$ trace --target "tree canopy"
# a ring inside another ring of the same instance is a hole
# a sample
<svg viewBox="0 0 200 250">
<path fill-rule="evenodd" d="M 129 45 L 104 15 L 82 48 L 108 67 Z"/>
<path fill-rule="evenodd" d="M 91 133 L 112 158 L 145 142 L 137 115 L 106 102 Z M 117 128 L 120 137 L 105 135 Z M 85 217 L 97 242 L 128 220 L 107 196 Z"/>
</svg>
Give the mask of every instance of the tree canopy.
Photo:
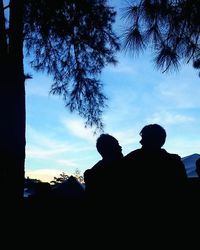
<svg viewBox="0 0 200 250">
<path fill-rule="evenodd" d="M 0 173 L 0 191 L 2 197 L 22 198 L 24 185 L 24 169 L 26 138 L 26 115 L 25 82 L 27 76 L 24 72 L 24 57 L 27 55 L 32 67 L 37 71 L 47 72 L 53 79 L 50 91 L 53 94 L 57 94 L 62 96 L 66 106 L 72 112 L 76 112 L 85 119 L 85 124 L 89 126 L 95 125 L 96 129 L 103 129 L 102 114 L 106 105 L 106 97 L 103 91 L 103 85 L 99 78 L 101 71 L 108 63 L 116 64 L 115 53 L 119 48 L 118 38 L 113 31 L 112 26 L 115 20 L 116 11 L 104 0 L 15 0 L 0 0 L 0 112 L 1 116 L 0 131 L 0 162 L 1 166 Z"/>
<path fill-rule="evenodd" d="M 85 182 L 84 181 L 84 179 L 79 169 L 76 169 L 73 175 L 65 174 L 67 173 L 63 172 L 58 176 L 60 177 L 54 177 L 52 181 L 49 181 L 51 182 L 49 183 L 54 185 L 62 183 L 68 179 L 69 179 L 70 176 L 74 176 L 78 182 L 79 181 L 81 183 Z"/>
<path fill-rule="evenodd" d="M 127 28 L 123 35 L 125 49 L 137 54 L 138 52 L 142 51 L 148 47 L 152 48 L 154 55 L 154 59 L 156 66 L 164 72 L 166 72 L 171 69 L 178 69 L 181 63 L 188 63 L 192 61 L 194 67 L 200 69 L 200 18 L 199 20 L 200 12 L 200 0 L 146 0 L 134 1 L 129 1 L 129 5 L 125 8 L 123 18 L 125 18 L 127 22 Z"/>
<path fill-rule="evenodd" d="M 28 54 L 32 54 L 31 65 L 38 71 L 44 71 L 53 76 L 54 82 L 51 87 L 51 93 L 61 95 L 70 111 L 77 111 L 79 115 L 86 119 L 86 125 L 95 125 L 101 129 L 103 124 L 101 118 L 102 112 L 106 105 L 105 103 L 106 97 L 103 93 L 103 87 L 98 77 L 105 65 L 109 63 L 115 64 L 116 60 L 114 54 L 119 48 L 118 38 L 114 33 L 112 29 L 112 25 L 115 20 L 116 13 L 113 8 L 108 6 L 105 1 L 99 0 L 57 0 L 55 1 L 41 0 L 34 1 L 30 0 L 25 0 L 24 31 L 25 46 Z"/>
<path fill-rule="evenodd" d="M 49 182 L 54 185 L 56 184 L 59 184 L 67 180 L 70 176 L 64 172 L 63 172 L 58 176 L 60 177 L 54 177 L 52 181 Z"/>
</svg>

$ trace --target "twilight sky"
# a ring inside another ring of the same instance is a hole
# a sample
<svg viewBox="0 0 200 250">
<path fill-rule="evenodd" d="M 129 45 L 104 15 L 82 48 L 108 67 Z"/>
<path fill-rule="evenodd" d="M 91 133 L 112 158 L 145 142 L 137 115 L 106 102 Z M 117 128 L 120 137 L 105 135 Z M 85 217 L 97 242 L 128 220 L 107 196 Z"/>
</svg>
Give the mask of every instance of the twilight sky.
<svg viewBox="0 0 200 250">
<path fill-rule="evenodd" d="M 177 153 L 182 157 L 195 153 L 199 153 L 200 143 L 199 137 L 200 133 L 200 79 L 196 70 L 190 65 L 183 64 L 178 72 L 163 73 L 156 70 L 153 62 L 153 57 L 149 50 L 145 52 L 136 58 L 129 54 L 122 51 L 117 56 L 118 62 L 118 66 L 108 66 L 104 69 L 100 79 L 104 85 L 104 91 L 108 99 L 108 108 L 104 110 L 103 121 L 105 125 L 104 132 L 112 135 L 116 137 L 122 147 L 124 155 L 141 146 L 139 143 L 140 138 L 139 133 L 143 126 L 152 123 L 158 123 L 166 129 L 167 135 L 167 139 L 164 147 L 168 152 Z M 90 129 L 84 129 L 84 120 L 75 114 L 71 114 L 64 106 L 64 103 L 61 97 L 49 95 L 52 78 L 43 73 L 35 73 L 25 61 L 25 72 L 31 74 L 34 78 L 26 82 L 26 119 L 27 123 L 26 132 L 26 150 L 25 175 L 31 178 L 36 178 L 45 181 L 52 181 L 54 176 L 58 176 L 62 172 L 73 174 L 77 168 L 82 174 L 87 168 L 91 168 L 101 157 L 97 152 L 95 147 L 96 139 L 100 134 L 93 135 L 94 128 Z M 116 31 L 120 33 L 122 29 L 122 20 L 120 20 L 120 14 L 124 1 L 111 1 L 112 5 L 116 7 L 119 15 L 115 27 Z"/>
</svg>

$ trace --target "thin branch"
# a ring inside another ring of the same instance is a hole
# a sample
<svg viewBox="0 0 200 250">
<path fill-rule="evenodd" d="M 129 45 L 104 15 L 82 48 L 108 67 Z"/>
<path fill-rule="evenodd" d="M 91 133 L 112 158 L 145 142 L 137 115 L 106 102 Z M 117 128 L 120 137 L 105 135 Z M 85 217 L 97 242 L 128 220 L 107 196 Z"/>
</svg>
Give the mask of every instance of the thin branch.
<svg viewBox="0 0 200 250">
<path fill-rule="evenodd" d="M 10 8 L 10 4 L 9 4 L 2 9 L 6 10 L 8 8 Z"/>
</svg>

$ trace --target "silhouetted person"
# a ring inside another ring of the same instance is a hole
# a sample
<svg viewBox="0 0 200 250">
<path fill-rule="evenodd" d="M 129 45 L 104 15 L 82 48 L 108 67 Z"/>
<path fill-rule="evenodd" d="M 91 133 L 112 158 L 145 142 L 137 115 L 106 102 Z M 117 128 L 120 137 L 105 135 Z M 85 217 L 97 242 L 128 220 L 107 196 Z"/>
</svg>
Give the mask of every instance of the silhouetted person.
<svg viewBox="0 0 200 250">
<path fill-rule="evenodd" d="M 143 202 L 147 205 L 155 205 L 168 204 L 168 202 L 172 202 L 177 201 L 184 198 L 185 193 L 186 189 L 187 177 L 185 169 L 183 164 L 179 155 L 169 153 L 161 147 L 164 145 L 166 138 L 166 132 L 164 128 L 157 124 L 150 124 L 143 127 L 140 133 L 141 138 L 140 143 L 142 146 L 141 148 L 133 151 L 124 157 L 126 164 L 127 171 L 131 177 L 127 183 L 131 183 L 130 184 L 127 189 L 130 189 L 129 194 L 131 200 L 131 196 L 137 200 L 137 202 Z"/>
<path fill-rule="evenodd" d="M 86 196 L 88 200 L 99 205 L 105 206 L 109 206 L 114 200 L 117 196 L 117 189 L 119 180 L 120 172 L 121 161 L 123 158 L 122 149 L 118 142 L 116 138 L 108 134 L 101 134 L 96 142 L 96 146 L 97 150 L 102 157 L 102 159 L 95 164 L 91 169 L 87 169 L 84 173 L 85 188 Z"/>
<path fill-rule="evenodd" d="M 196 160 L 196 172 L 199 178 L 200 178 L 200 158 Z"/>
</svg>

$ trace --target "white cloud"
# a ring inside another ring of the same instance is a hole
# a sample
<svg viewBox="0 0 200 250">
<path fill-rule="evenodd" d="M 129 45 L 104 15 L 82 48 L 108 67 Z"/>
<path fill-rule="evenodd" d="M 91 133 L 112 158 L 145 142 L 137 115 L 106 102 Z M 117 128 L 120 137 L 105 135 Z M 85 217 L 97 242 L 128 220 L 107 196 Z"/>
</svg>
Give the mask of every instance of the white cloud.
<svg viewBox="0 0 200 250">
<path fill-rule="evenodd" d="M 199 153 L 200 143 L 200 142 L 198 139 L 198 138 L 195 140 L 191 140 L 187 138 L 181 137 L 177 137 L 175 136 L 172 138 L 167 139 L 166 146 L 169 152 L 173 153 L 177 153 L 178 154 L 182 157 L 184 157 L 195 153 Z"/>
<path fill-rule="evenodd" d="M 79 138 L 83 139 L 90 142 L 94 142 L 96 139 L 96 135 L 95 137 L 93 129 L 89 128 L 85 128 L 83 121 L 81 120 L 75 119 L 77 120 L 62 119 L 62 122 L 65 127 L 66 128 L 74 135 Z"/>
<path fill-rule="evenodd" d="M 31 126 L 27 126 L 27 139 L 26 154 L 26 158 L 28 159 L 32 158 L 33 159 L 46 159 L 50 160 L 52 157 L 52 159 L 56 159 L 62 156 L 64 152 L 66 156 L 70 153 L 76 153 L 84 151 L 89 149 L 88 147 L 84 147 L 84 148 L 79 145 L 77 146 L 76 142 L 70 143 L 64 142 L 60 139 L 59 141 L 58 136 L 55 140 L 55 135 L 51 135 L 48 130 L 47 132 L 50 134 L 46 135 L 46 131 L 42 132 L 32 128 Z"/>
<path fill-rule="evenodd" d="M 175 106 L 178 108 L 199 108 L 200 106 L 200 100 L 199 95 L 200 97 L 200 90 L 199 79 L 196 75 L 196 80 L 194 79 L 186 79 L 182 80 L 183 76 L 179 79 L 174 78 L 170 78 L 169 80 L 163 82 L 159 85 L 158 94 L 160 96 L 160 100 L 165 102 L 168 106 Z"/>
<path fill-rule="evenodd" d="M 25 174 L 25 176 L 30 178 L 32 179 L 36 179 L 40 180 L 44 182 L 48 182 L 52 181 L 54 177 L 58 177 L 61 173 L 61 171 L 56 169 L 40 169 L 36 170 L 27 170 Z"/>
<path fill-rule="evenodd" d="M 61 151 L 65 150 L 66 151 L 71 151 L 75 150 L 75 146 L 69 143 L 64 142 L 61 140 L 59 140 L 56 134 L 54 135 L 49 132 L 51 131 L 47 131 L 37 130 L 32 127 L 28 125 L 27 128 L 27 136 L 29 141 L 30 139 L 32 143 L 35 144 L 47 147 L 50 149 L 60 149 Z"/>
<path fill-rule="evenodd" d="M 128 130 L 127 129 L 123 130 L 119 131 L 119 130 L 114 132 L 112 135 L 118 140 L 120 145 L 125 145 L 123 146 L 132 145 L 138 142 L 138 136 L 139 138 L 138 132 L 134 129 L 130 129 Z"/>
<path fill-rule="evenodd" d="M 67 166 L 72 167 L 77 167 L 78 165 L 75 160 L 70 160 L 60 159 L 55 162 L 59 163 L 60 165 L 64 165 L 65 167 L 69 167 Z"/>
<path fill-rule="evenodd" d="M 138 60 L 128 59 L 122 55 L 120 58 L 120 63 L 115 67 L 107 67 L 104 71 L 103 80 L 104 86 L 109 98 L 109 107 L 105 112 L 103 116 L 105 124 L 105 131 L 116 137 L 123 149 L 123 153 L 134 149 L 140 146 L 139 142 L 140 138 L 139 133 L 143 126 L 149 123 L 158 123 L 162 125 L 179 125 L 168 127 L 178 130 L 180 126 L 184 127 L 190 127 L 198 125 L 198 108 L 200 108 L 200 90 L 199 79 L 194 71 L 185 69 L 175 76 L 168 74 L 164 74 L 153 70 L 148 57 L 142 57 L 142 60 Z M 40 167 L 45 168 L 54 167 L 58 169 L 63 166 L 67 166 L 69 171 L 70 166 L 76 166 L 83 171 L 85 167 L 92 166 L 95 161 L 99 159 L 99 155 L 96 151 L 95 144 L 97 136 L 93 134 L 94 129 L 85 128 L 84 123 L 81 119 L 74 119 L 72 120 L 64 118 L 60 120 L 54 117 L 62 116 L 66 118 L 66 113 L 63 112 L 63 107 L 56 106 L 54 101 L 52 106 L 42 102 L 48 95 L 50 79 L 41 78 L 39 77 L 27 82 L 27 94 L 31 96 L 29 105 L 39 104 L 35 107 L 36 113 L 31 109 L 27 109 L 28 112 L 32 112 L 28 117 L 33 127 L 27 126 L 27 151 L 28 165 L 32 167 Z M 200 145 L 187 139 L 179 140 L 174 136 L 172 144 L 170 140 L 170 149 L 176 149 L 184 154 L 193 151 L 192 148 L 200 149 Z M 195 108 L 192 113 L 184 113 L 183 108 Z M 38 118 L 36 107 L 42 109 L 37 112 L 45 115 Z M 40 124 L 48 124 L 48 130 Z M 187 133 L 182 132 L 181 136 L 185 137 Z M 39 96 L 44 96 L 44 98 L 36 98 Z M 35 122 L 37 118 L 41 122 Z M 33 104 L 30 102 L 34 100 Z"/>
<path fill-rule="evenodd" d="M 68 151 L 64 148 L 56 148 L 52 149 L 48 148 L 48 144 L 45 149 L 45 146 L 42 146 L 44 147 L 39 146 L 29 145 L 31 146 L 27 146 L 26 150 L 26 154 L 28 158 L 45 159 L 47 159 L 55 157 L 55 156 L 65 152 L 67 152 Z"/>
<path fill-rule="evenodd" d="M 174 113 L 175 112 L 157 112 L 153 114 L 152 115 L 152 116 L 147 118 L 147 123 L 155 123 L 168 125 L 175 124 L 191 122 L 195 121 L 195 118 L 190 116 L 183 115 Z"/>
</svg>

